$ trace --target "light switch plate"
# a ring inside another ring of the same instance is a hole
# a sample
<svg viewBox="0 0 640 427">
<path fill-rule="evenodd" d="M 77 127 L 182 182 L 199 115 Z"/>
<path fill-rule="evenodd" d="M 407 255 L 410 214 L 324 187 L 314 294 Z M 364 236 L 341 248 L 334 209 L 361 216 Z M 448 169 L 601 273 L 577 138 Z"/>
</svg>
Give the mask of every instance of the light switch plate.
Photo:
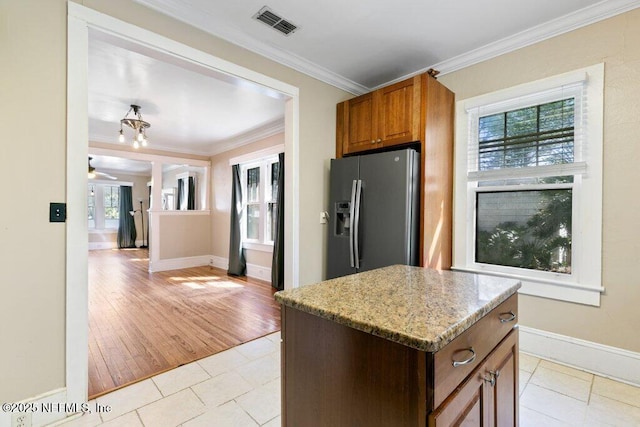
<svg viewBox="0 0 640 427">
<path fill-rule="evenodd" d="M 49 222 L 66 222 L 66 203 L 50 203 L 50 213 Z"/>
</svg>

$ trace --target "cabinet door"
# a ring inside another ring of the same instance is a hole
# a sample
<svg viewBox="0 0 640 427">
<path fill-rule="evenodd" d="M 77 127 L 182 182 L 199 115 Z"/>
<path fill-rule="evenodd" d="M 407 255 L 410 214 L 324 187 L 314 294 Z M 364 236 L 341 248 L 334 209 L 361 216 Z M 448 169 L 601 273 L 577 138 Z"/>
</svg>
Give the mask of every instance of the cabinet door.
<svg viewBox="0 0 640 427">
<path fill-rule="evenodd" d="M 381 139 L 384 146 L 389 146 L 403 143 L 416 141 L 420 139 L 419 133 L 420 119 L 420 78 L 412 78 L 375 91 L 377 107 L 378 118 L 377 138 Z"/>
<path fill-rule="evenodd" d="M 443 404 L 435 411 L 429 415 L 428 427 L 444 427 L 455 426 L 474 427 L 489 426 L 488 407 L 487 399 L 489 395 L 485 390 L 487 386 L 484 380 L 480 374 L 480 368 L 477 368 L 459 388 L 455 390 Z"/>
<path fill-rule="evenodd" d="M 518 329 L 516 328 L 509 334 L 497 348 L 487 359 L 484 365 L 487 376 L 493 375 L 495 378 L 495 382 L 493 386 L 486 388 L 490 395 L 490 400 L 492 407 L 490 411 L 491 425 L 502 427 L 518 426 L 518 405 L 519 397 L 517 355 L 518 355 Z"/>
<path fill-rule="evenodd" d="M 429 427 L 445 426 L 486 427 L 518 427 L 518 344 L 518 329 L 514 328 L 504 339 L 469 376 L 429 417 Z"/>
<path fill-rule="evenodd" d="M 346 102 L 345 115 L 344 119 L 343 150 L 344 153 L 351 153 L 376 148 L 375 123 L 375 109 L 373 93 L 369 93 L 350 100 Z"/>
</svg>

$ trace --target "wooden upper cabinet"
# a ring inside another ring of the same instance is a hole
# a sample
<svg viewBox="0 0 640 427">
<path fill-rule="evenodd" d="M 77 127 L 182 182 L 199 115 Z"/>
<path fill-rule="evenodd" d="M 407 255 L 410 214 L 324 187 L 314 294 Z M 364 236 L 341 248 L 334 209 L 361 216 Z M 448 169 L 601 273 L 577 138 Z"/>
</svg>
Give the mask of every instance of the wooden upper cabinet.
<svg viewBox="0 0 640 427">
<path fill-rule="evenodd" d="M 377 122 L 377 134 L 383 146 L 390 146 L 420 140 L 420 78 L 416 77 L 392 85 L 379 90 L 373 93 L 377 96 L 378 119 Z"/>
<path fill-rule="evenodd" d="M 344 122 L 345 126 L 343 131 L 347 134 L 343 136 L 343 144 L 345 144 L 346 152 L 353 152 L 371 149 L 375 142 L 376 137 L 374 129 L 374 120 L 375 114 L 373 93 L 369 93 L 350 100 L 346 102 Z"/>
<path fill-rule="evenodd" d="M 420 140 L 420 77 L 418 76 L 352 99 L 344 103 L 343 109 L 342 150 L 343 154 L 347 154 Z"/>
</svg>

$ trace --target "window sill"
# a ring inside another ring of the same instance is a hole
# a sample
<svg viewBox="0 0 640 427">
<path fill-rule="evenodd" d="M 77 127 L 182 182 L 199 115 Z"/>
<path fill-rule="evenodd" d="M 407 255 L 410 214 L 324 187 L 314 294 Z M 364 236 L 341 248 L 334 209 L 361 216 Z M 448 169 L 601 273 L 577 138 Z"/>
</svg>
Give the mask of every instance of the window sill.
<svg viewBox="0 0 640 427">
<path fill-rule="evenodd" d="M 243 248 L 246 249 L 257 251 L 273 253 L 273 244 L 267 244 L 256 242 L 245 242 L 247 241 L 243 242 Z"/>
<path fill-rule="evenodd" d="M 570 282 L 538 279 L 521 275 L 501 273 L 476 268 L 456 267 L 452 267 L 452 270 L 464 272 L 468 272 L 517 279 L 521 281 L 522 285 L 518 292 L 524 295 L 528 295 L 594 306 L 600 306 L 600 294 L 605 291 L 603 287 L 594 287 L 582 285 Z"/>
</svg>

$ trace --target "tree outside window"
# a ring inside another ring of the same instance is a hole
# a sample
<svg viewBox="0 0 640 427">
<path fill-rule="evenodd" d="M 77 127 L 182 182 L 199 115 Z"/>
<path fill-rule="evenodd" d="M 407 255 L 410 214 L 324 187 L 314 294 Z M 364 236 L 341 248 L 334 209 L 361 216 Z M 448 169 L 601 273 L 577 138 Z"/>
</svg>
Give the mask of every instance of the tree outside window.
<svg viewBox="0 0 640 427">
<path fill-rule="evenodd" d="M 559 273 L 571 273 L 572 188 L 573 176 L 524 179 L 509 179 L 497 182 L 479 180 L 476 196 L 476 215 L 475 262 Z M 478 121 L 478 171 L 522 168 L 572 163 L 574 158 L 574 97 L 561 100 L 480 117 Z M 555 184 L 568 184 L 570 188 L 546 188 Z"/>
</svg>

